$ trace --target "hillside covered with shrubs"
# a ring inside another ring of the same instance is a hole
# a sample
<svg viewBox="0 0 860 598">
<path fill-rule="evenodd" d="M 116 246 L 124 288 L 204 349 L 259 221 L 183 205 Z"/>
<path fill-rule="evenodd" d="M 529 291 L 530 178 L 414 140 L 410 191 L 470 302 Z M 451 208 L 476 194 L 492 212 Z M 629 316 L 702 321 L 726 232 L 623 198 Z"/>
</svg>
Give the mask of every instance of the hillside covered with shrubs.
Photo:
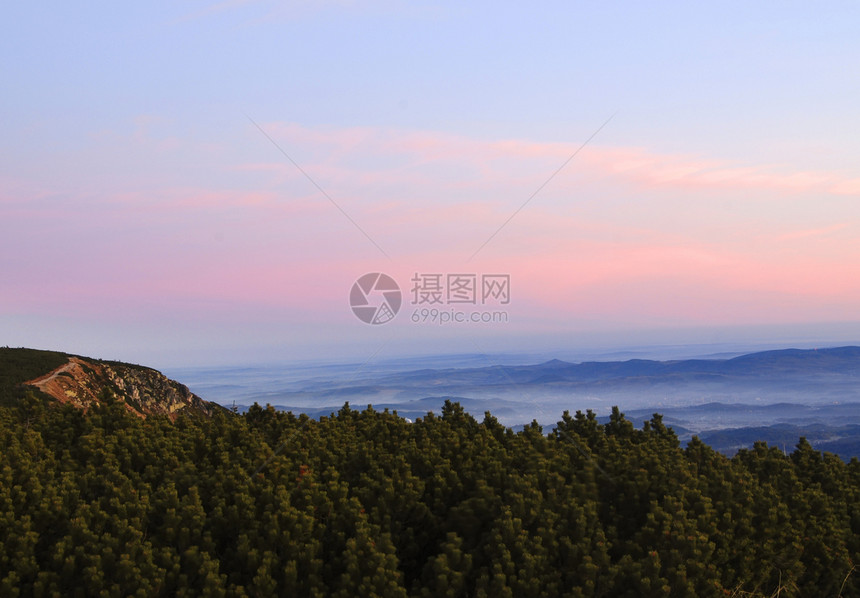
<svg viewBox="0 0 860 598">
<path fill-rule="evenodd" d="M 29 392 L 13 406 L 0 407 L 0 596 L 511 596 L 860 596 L 860 577 L 853 568 L 860 558 L 860 462 L 817 453 L 802 439 L 790 455 L 761 443 L 729 460 L 695 439 L 685 449 L 657 415 L 638 430 L 616 409 L 608 423 L 600 424 L 592 413 L 565 414 L 551 431 L 532 425 L 515 434 L 488 414 L 479 422 L 455 403 L 411 423 L 393 413 L 344 408 L 319 421 L 254 405 L 245 415 L 216 411 L 209 417 L 194 415 L 135 417 L 118 400 L 83 410 L 44 401 Z"/>
</svg>

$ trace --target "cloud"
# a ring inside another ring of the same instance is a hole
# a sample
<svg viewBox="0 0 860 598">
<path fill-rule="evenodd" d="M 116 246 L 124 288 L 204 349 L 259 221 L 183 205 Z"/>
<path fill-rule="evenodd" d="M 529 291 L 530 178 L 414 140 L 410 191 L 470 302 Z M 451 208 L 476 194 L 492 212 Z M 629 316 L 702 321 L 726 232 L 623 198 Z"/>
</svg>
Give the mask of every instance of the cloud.
<svg viewBox="0 0 860 598">
<path fill-rule="evenodd" d="M 402 177 L 406 170 L 417 176 L 424 165 L 442 164 L 453 172 L 455 180 L 467 180 L 467 176 L 479 176 L 485 186 L 530 180 L 535 189 L 572 155 L 579 145 L 575 143 L 541 142 L 512 139 L 504 140 L 482 139 L 440 132 L 361 127 L 343 128 L 311 128 L 292 123 L 269 123 L 263 127 L 285 143 L 321 160 L 327 174 L 332 176 L 337 172 L 353 175 L 356 181 L 372 182 L 384 177 Z M 593 177 L 613 178 L 649 189 L 716 190 L 769 190 L 794 193 L 817 192 L 841 195 L 860 195 L 860 179 L 850 173 L 805 170 L 786 165 L 763 164 L 745 165 L 723 160 L 692 155 L 662 153 L 640 147 L 605 146 L 595 142 L 585 147 L 565 170 L 583 172 Z M 352 169 L 356 156 L 361 156 L 360 168 Z"/>
<path fill-rule="evenodd" d="M 618 148 L 596 147 L 583 155 L 583 160 L 607 174 L 617 176 L 651 188 L 678 188 L 688 190 L 770 190 L 784 192 L 818 192 L 850 195 L 860 193 L 860 180 L 844 173 L 800 170 L 793 170 L 789 166 L 763 165 L 744 166 L 717 159 L 705 159 L 694 156 L 656 153 L 643 148 Z"/>
<path fill-rule="evenodd" d="M 832 233 L 846 229 L 850 225 L 847 223 L 839 223 L 830 226 L 789 232 L 778 236 L 778 240 L 783 241 L 789 241 L 801 239 L 806 239 L 812 237 L 819 237 L 829 235 Z"/>
<path fill-rule="evenodd" d="M 291 123 L 262 123 L 263 128 L 393 259 L 388 263 L 342 214 L 252 126 L 243 126 L 236 138 L 217 145 L 135 131 L 134 154 L 110 157 L 113 166 L 134 176 L 103 177 L 104 160 L 121 136 L 104 135 L 78 157 L 77 170 L 60 179 L 21 176 L 0 182 L 0 244 L 5 281 L 4 307 L 52 303 L 67 309 L 99 309 L 113 304 L 158 305 L 160 309 L 242 310 L 322 312 L 342 302 L 344 290 L 359 273 L 389 268 L 405 278 L 418 269 L 454 271 L 566 161 L 579 145 L 511 139 L 484 139 L 440 132 L 367 127 L 312 127 Z M 860 290 L 852 272 L 860 271 L 860 248 L 849 232 L 856 219 L 847 198 L 860 180 L 849 173 L 813 171 L 762 164 L 735 164 L 717 159 L 590 144 L 514 218 L 468 267 L 480 271 L 511 272 L 521 305 L 529 307 L 528 319 L 554 314 L 561 318 L 610 317 L 670 320 L 675 316 L 694 321 L 769 318 L 771 313 L 821 318 L 829 312 L 859 316 Z M 66 268 L 52 257 L 57 254 L 87 256 L 84 270 Z M 792 196 L 791 211 L 774 205 L 774 197 Z"/>
</svg>

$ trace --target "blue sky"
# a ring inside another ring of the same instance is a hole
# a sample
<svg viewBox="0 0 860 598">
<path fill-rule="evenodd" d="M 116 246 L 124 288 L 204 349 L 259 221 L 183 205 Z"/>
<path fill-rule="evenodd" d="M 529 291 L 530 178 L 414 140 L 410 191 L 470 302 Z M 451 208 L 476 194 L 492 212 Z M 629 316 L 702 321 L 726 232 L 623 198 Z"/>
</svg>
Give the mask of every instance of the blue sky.
<svg viewBox="0 0 860 598">
<path fill-rule="evenodd" d="M 249 2 L 14 4 L 5 7 L 0 38 L 0 111 L 0 342 L 167 365 L 309 358 L 361 359 L 407 353 L 534 349 L 655 342 L 860 342 L 860 159 L 859 7 L 853 3 L 546 3 L 527 7 L 515 3 Z M 370 327 L 354 318 L 346 301 L 351 284 L 364 272 L 390 272 L 408 296 L 409 278 L 416 272 L 510 273 L 512 293 L 507 326 L 417 326 L 406 317 L 422 306 L 408 305 L 390 324 Z M 513 214 L 517 214 L 472 261 L 466 259 Z M 551 176 L 611 116 L 609 123 L 555 176 Z"/>
</svg>

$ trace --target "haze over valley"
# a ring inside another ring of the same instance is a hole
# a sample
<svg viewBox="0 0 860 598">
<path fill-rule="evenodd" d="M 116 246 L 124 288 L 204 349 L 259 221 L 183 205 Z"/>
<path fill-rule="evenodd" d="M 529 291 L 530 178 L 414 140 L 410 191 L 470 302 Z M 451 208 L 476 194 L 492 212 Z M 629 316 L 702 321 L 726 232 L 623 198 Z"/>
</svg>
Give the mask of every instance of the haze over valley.
<svg viewBox="0 0 860 598">
<path fill-rule="evenodd" d="M 552 360 L 531 365 L 514 364 L 525 356 L 507 356 L 510 365 L 451 367 L 452 363 L 476 364 L 488 361 L 487 355 L 440 356 L 423 362 L 438 363 L 438 368 L 411 369 L 416 361 L 400 360 L 387 363 L 288 367 L 203 369 L 174 370 L 196 393 L 227 406 L 234 404 L 245 410 L 251 403 L 270 404 L 279 409 L 318 417 L 337 412 L 346 402 L 359 409 L 371 404 L 378 410 L 388 409 L 412 420 L 423 416 L 429 411 L 439 413 L 446 400 L 459 402 L 467 412 L 480 419 L 488 410 L 503 424 L 517 428 L 534 420 L 545 427 L 553 427 L 564 411 L 590 410 L 605 418 L 613 406 L 619 406 L 631 420 L 640 424 L 658 411 L 685 441 L 695 434 L 712 439 L 718 448 L 731 452 L 758 439 L 794 443 L 799 436 L 810 436 L 812 443 L 854 453 L 856 446 L 826 444 L 845 439 L 860 439 L 860 430 L 843 426 L 860 426 L 860 346 L 800 350 L 788 349 L 703 359 L 596 361 L 574 363 Z"/>
</svg>

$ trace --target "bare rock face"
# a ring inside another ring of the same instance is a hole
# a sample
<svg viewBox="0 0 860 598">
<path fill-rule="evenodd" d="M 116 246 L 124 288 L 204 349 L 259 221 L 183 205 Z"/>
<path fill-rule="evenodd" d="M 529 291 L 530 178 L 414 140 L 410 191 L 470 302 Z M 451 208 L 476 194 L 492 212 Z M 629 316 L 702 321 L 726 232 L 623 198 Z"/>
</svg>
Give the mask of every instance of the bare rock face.
<svg viewBox="0 0 860 598">
<path fill-rule="evenodd" d="M 129 411 L 143 418 L 155 414 L 165 415 L 173 419 L 181 412 L 211 416 L 213 411 L 223 409 L 216 404 L 204 400 L 194 394 L 185 386 L 168 378 L 154 369 L 135 365 L 86 359 L 78 357 L 69 357 L 69 361 L 51 372 L 26 383 L 37 388 L 58 400 L 86 410 L 94 404 L 111 400 L 122 400 Z"/>
</svg>

